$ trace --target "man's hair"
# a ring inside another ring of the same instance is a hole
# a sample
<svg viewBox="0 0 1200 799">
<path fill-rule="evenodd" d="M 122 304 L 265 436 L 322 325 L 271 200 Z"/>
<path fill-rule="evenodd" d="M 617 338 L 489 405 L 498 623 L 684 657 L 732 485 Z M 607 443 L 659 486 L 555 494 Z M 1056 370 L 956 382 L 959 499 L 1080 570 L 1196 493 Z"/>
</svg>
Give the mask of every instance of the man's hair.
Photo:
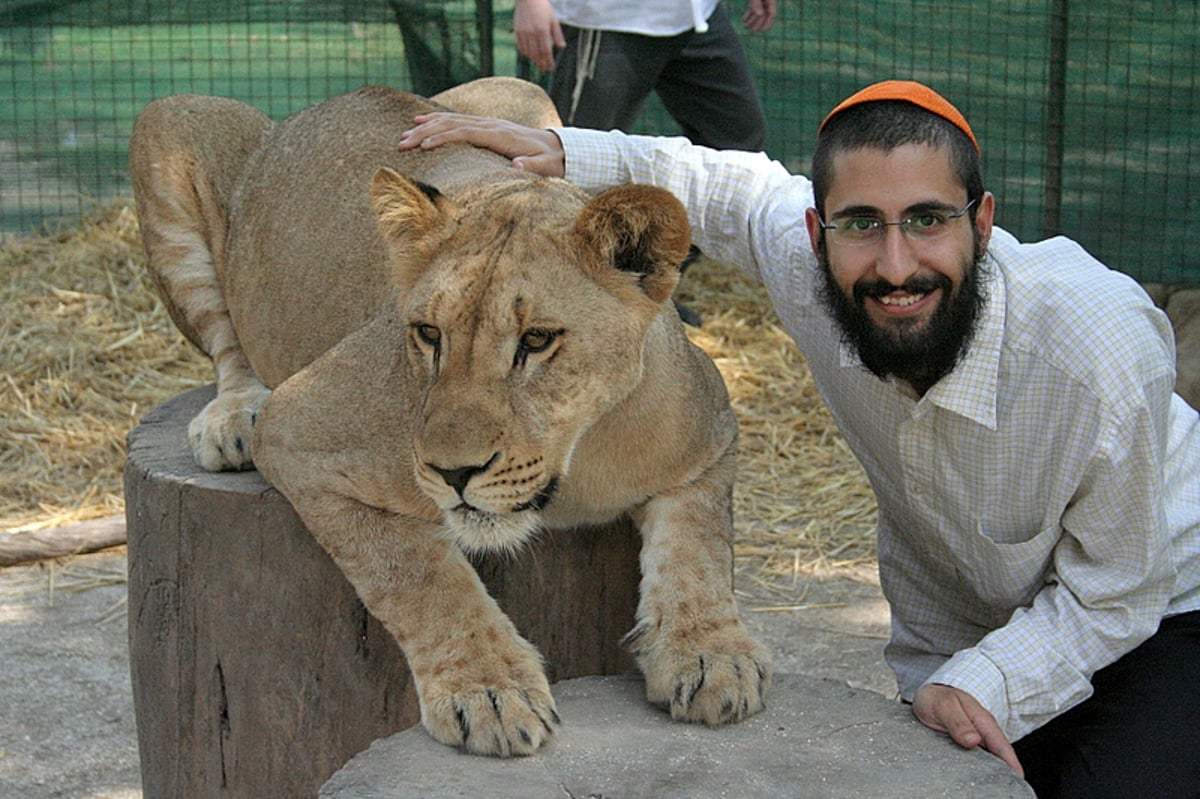
<svg viewBox="0 0 1200 799">
<path fill-rule="evenodd" d="M 833 180 L 833 159 L 840 153 L 867 148 L 889 151 L 906 144 L 918 144 L 944 148 L 949 152 L 951 167 L 966 190 L 968 200 L 980 200 L 984 191 L 979 153 L 971 139 L 953 123 L 912 103 L 901 100 L 881 100 L 848 107 L 828 119 L 818 136 L 811 171 L 816 210 L 825 219 L 824 204 Z M 977 203 L 970 208 L 969 218 L 974 221 Z"/>
</svg>

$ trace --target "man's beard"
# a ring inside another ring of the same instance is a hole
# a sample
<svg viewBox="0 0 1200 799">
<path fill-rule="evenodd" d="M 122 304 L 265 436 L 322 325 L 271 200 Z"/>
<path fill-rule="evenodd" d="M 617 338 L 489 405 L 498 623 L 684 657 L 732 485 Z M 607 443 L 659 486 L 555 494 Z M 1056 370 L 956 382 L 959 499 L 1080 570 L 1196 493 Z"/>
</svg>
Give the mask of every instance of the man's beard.
<svg viewBox="0 0 1200 799">
<path fill-rule="evenodd" d="M 822 275 L 820 294 L 825 305 L 839 326 L 843 343 L 853 349 L 869 372 L 880 378 L 890 376 L 909 382 L 921 395 L 952 371 L 967 351 L 986 300 L 986 292 L 983 279 L 986 269 L 983 253 L 977 252 L 973 261 L 966 260 L 963 265 L 963 278 L 956 291 L 948 276 L 939 274 L 913 279 L 898 287 L 884 281 L 863 281 L 853 286 L 853 297 L 848 297 L 838 285 L 832 274 L 825 245 L 823 241 L 818 251 Z M 867 314 L 864 301 L 869 297 L 881 297 L 900 289 L 916 295 L 938 289 L 942 289 L 942 299 L 927 322 L 912 320 L 907 325 L 904 320 L 887 327 L 877 325 Z"/>
</svg>

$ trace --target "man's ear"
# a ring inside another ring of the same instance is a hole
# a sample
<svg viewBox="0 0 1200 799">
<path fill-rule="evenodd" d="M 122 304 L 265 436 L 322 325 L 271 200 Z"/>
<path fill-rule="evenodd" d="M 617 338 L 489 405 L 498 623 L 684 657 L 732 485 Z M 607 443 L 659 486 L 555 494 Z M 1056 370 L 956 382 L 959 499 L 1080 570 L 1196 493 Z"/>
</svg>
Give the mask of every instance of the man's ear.
<svg viewBox="0 0 1200 799">
<path fill-rule="evenodd" d="M 975 228 L 979 253 L 986 251 L 992 233 L 995 205 L 993 193 L 985 191 L 979 203 L 975 216 Z"/>
<path fill-rule="evenodd" d="M 814 255 L 819 258 L 819 244 L 821 233 L 821 221 L 815 208 L 807 208 L 805 218 L 809 236 L 811 250 Z"/>
</svg>

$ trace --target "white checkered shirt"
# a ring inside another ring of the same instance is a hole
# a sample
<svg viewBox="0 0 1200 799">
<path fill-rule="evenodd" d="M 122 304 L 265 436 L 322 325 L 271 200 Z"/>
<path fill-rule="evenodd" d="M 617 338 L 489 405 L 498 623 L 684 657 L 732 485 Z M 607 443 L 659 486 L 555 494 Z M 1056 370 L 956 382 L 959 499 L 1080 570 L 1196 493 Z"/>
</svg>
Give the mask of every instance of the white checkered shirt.
<svg viewBox="0 0 1200 799">
<path fill-rule="evenodd" d="M 737 265 L 763 282 L 782 321 L 805 355 L 823 397 L 873 484 L 879 505 L 878 546 L 881 581 L 894 618 L 886 655 L 906 700 L 928 681 L 959 687 L 981 701 L 1013 741 L 1091 695 L 1090 676 L 1152 635 L 1161 617 L 1200 608 L 1200 416 L 1174 393 L 1174 345 L 1170 324 L 1133 280 L 1106 268 L 1066 238 L 1025 245 L 996 228 L 989 249 L 988 301 L 972 344 L 957 368 L 919 399 L 894 382 L 876 379 L 844 345 L 814 290 L 819 278 L 803 216 L 812 203 L 811 183 L 761 154 L 718 152 L 690 146 L 687 141 L 562 129 L 568 178 L 589 191 L 633 181 L 658 185 L 675 192 L 689 210 L 695 242 L 708 256 Z"/>
</svg>

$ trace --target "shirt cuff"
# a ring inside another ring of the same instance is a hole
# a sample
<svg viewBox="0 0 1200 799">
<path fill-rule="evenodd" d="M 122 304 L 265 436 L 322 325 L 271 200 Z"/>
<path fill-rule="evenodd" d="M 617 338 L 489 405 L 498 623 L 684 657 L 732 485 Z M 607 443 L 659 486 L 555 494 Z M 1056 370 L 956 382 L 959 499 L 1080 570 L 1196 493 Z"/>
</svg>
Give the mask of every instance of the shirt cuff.
<svg viewBox="0 0 1200 799">
<path fill-rule="evenodd" d="M 593 192 L 616 185 L 622 181 L 617 166 L 619 159 L 613 137 L 604 132 L 588 129 L 565 127 L 548 129 L 560 139 L 564 153 L 564 178 L 585 191 Z"/>
<path fill-rule="evenodd" d="M 945 663 L 926 680 L 925 684 L 941 684 L 956 688 L 969 694 L 990 713 L 1011 740 L 1011 715 L 1004 675 L 995 664 L 975 648 L 968 648 L 958 652 Z"/>
</svg>

